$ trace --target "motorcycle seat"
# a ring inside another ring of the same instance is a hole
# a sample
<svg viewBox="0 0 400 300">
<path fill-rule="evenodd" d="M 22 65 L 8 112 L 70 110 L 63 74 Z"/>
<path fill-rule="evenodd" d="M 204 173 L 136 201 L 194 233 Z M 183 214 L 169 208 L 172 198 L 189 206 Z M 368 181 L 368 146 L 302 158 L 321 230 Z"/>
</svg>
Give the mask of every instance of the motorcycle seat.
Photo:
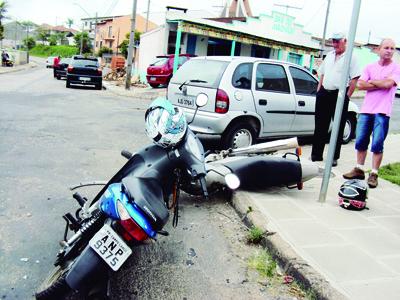
<svg viewBox="0 0 400 300">
<path fill-rule="evenodd" d="M 148 218 L 154 227 L 154 230 L 161 230 L 168 220 L 169 216 L 169 211 L 165 205 L 163 191 L 160 183 L 155 178 L 145 178 L 129 176 L 122 179 L 123 190 L 127 195 L 129 200 L 136 204 Z"/>
</svg>

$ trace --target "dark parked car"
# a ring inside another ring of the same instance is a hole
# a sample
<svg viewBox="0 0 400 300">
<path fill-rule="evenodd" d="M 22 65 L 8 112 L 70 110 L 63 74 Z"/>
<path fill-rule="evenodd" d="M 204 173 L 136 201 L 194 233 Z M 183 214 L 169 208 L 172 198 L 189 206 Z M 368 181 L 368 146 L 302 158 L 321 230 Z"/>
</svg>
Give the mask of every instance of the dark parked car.
<svg viewBox="0 0 400 300">
<path fill-rule="evenodd" d="M 98 59 L 94 57 L 73 56 L 71 60 L 69 65 L 67 68 L 67 76 L 66 87 L 70 88 L 72 84 L 89 85 L 93 85 L 96 89 L 100 90 L 102 87 L 102 71 L 99 65 Z"/>
<path fill-rule="evenodd" d="M 146 77 L 148 82 L 151 87 L 155 88 L 159 86 L 160 84 L 164 85 L 168 85 L 173 73 L 174 58 L 175 54 L 170 54 L 172 55 L 158 56 L 154 63 L 150 64 L 150 65 L 147 69 L 147 73 Z M 179 54 L 178 69 L 182 65 L 188 60 L 195 55 L 187 54 Z"/>
<path fill-rule="evenodd" d="M 54 77 L 58 79 L 59 81 L 61 78 L 62 77 L 67 77 L 67 67 L 69 66 L 71 59 L 69 58 L 62 58 L 57 66 L 55 65 L 53 66 L 54 72 Z"/>
</svg>

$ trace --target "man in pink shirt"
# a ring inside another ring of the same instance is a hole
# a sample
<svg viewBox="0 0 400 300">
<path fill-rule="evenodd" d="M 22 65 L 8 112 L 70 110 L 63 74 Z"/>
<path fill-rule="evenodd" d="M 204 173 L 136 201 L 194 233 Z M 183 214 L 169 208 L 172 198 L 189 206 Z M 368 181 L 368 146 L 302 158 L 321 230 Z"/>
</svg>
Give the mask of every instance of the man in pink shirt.
<svg viewBox="0 0 400 300">
<path fill-rule="evenodd" d="M 368 65 L 364 70 L 362 75 L 359 79 L 357 85 L 359 90 L 367 90 L 358 120 L 355 147 L 357 151 L 357 167 L 342 176 L 346 179 L 365 179 L 364 166 L 371 134 L 372 136 L 371 152 L 373 153 L 372 160 L 372 170 L 367 181 L 370 188 L 375 188 L 378 184 L 378 170 L 381 164 L 383 156 L 383 145 L 389 129 L 389 121 L 395 96 L 396 88 L 400 81 L 400 66 L 391 60 L 395 51 L 395 42 L 391 39 L 384 39 L 381 43 L 378 49 L 380 58 L 378 62 Z"/>
</svg>

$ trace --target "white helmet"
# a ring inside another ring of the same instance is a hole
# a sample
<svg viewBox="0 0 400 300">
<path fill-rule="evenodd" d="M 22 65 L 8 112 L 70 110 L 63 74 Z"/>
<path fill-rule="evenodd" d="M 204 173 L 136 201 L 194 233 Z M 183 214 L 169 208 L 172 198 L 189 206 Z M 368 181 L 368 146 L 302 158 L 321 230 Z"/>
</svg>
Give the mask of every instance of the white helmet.
<svg viewBox="0 0 400 300">
<path fill-rule="evenodd" d="M 169 101 L 162 97 L 159 97 L 151 103 L 145 114 L 145 129 L 147 136 L 151 138 L 155 144 L 165 148 L 172 147 L 178 144 L 184 138 L 187 128 L 187 122 L 183 111 L 178 107 L 174 107 Z"/>
</svg>

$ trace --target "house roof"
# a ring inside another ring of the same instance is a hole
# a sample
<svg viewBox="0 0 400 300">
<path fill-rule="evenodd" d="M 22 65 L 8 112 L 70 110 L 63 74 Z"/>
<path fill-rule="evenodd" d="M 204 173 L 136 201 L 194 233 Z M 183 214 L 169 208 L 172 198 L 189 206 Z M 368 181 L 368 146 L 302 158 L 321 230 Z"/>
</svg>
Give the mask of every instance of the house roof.
<svg viewBox="0 0 400 300">
<path fill-rule="evenodd" d="M 76 33 L 77 31 L 77 30 L 60 25 L 56 26 L 49 25 L 49 24 L 44 23 L 40 25 L 40 27 L 46 30 L 58 31 L 59 32 L 67 32 Z"/>
</svg>

